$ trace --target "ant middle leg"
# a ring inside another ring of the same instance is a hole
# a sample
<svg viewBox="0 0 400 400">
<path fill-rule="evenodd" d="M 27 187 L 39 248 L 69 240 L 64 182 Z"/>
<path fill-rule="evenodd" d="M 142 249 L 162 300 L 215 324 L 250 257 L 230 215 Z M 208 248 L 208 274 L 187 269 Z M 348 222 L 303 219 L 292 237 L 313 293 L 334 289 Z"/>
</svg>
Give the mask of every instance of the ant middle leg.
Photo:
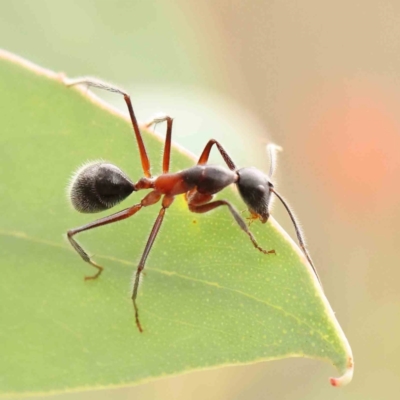
<svg viewBox="0 0 400 400">
<path fill-rule="evenodd" d="M 152 247 L 162 224 L 165 214 L 167 208 L 173 203 L 174 197 L 172 196 L 164 196 L 162 203 L 162 207 L 155 221 L 151 232 L 148 238 L 146 245 L 139 263 L 137 268 L 132 295 L 132 299 L 135 312 L 135 319 L 138 329 L 142 334 L 143 329 L 140 323 L 139 316 L 139 312 L 138 307 L 136 301 L 140 280 L 140 276 L 145 266 L 146 261 Z"/>
<path fill-rule="evenodd" d="M 171 143 L 172 129 L 173 119 L 166 115 L 165 116 L 161 116 L 153 118 L 153 119 L 145 124 L 145 128 L 150 128 L 152 125 L 166 121 L 167 123 L 167 129 L 164 147 L 163 158 L 163 173 L 168 173 L 169 171 L 170 161 Z"/>
<path fill-rule="evenodd" d="M 202 194 L 197 192 L 192 194 L 188 198 L 188 202 L 189 210 L 195 213 L 206 213 L 213 210 L 218 207 L 223 206 L 227 206 L 231 214 L 239 226 L 249 237 L 255 248 L 265 254 L 276 254 L 275 250 L 270 250 L 268 251 L 259 246 L 254 236 L 250 231 L 246 223 L 239 213 L 231 203 L 225 200 L 219 200 L 208 202 L 212 197 L 212 195 Z"/>
</svg>

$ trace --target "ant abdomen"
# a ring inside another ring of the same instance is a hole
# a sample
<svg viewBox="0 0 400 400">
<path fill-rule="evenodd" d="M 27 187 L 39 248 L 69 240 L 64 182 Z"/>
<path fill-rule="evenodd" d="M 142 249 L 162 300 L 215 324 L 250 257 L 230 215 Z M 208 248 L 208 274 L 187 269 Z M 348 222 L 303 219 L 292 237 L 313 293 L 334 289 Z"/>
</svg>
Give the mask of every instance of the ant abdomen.
<svg viewBox="0 0 400 400">
<path fill-rule="evenodd" d="M 134 184 L 124 172 L 114 165 L 104 161 L 96 161 L 83 165 L 73 176 L 69 188 L 69 197 L 74 208 L 78 211 L 84 213 L 94 213 L 106 210 L 119 203 L 131 194 L 135 189 Z"/>
</svg>

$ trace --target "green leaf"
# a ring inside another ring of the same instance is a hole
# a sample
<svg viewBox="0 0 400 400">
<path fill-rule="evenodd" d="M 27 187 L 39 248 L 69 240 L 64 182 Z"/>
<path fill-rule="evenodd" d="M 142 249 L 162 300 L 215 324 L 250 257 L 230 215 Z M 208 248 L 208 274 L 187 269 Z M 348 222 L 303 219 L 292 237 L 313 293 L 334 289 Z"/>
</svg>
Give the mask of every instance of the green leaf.
<svg viewBox="0 0 400 400">
<path fill-rule="evenodd" d="M 333 364 L 344 376 L 331 382 L 337 385 L 350 381 L 353 369 L 350 347 L 326 299 L 302 253 L 273 219 L 266 224 L 255 222 L 250 227 L 263 247 L 276 250 L 276 255 L 264 255 L 256 250 L 225 209 L 219 209 L 207 215 L 189 213 L 183 196 L 179 196 L 168 211 L 163 226 L 149 257 L 138 299 L 144 331 L 141 335 L 136 328 L 131 300 L 132 278 L 160 205 L 145 208 L 130 219 L 78 235 L 79 241 L 105 269 L 100 279 L 84 282 L 83 276 L 96 272 L 75 253 L 65 239 L 65 231 L 108 214 L 84 215 L 72 210 L 65 193 L 70 173 L 87 160 L 106 159 L 116 164 L 135 181 L 143 175 L 129 121 L 85 92 L 64 87 L 62 76 L 39 68 L 5 52 L 0 52 L 0 105 L 2 117 L 0 140 L 0 256 L 1 261 L 0 302 L 1 339 L 0 344 L 0 391 L 4 394 L 32 394 L 135 384 L 168 375 L 217 366 L 248 363 L 287 357 L 309 357 L 325 360 Z M 149 132 L 143 133 L 155 174 L 160 171 L 162 140 Z M 174 147 L 171 170 L 176 171 L 194 164 L 194 158 Z M 240 211 L 245 208 L 230 188 L 217 196 L 231 200 Z M 135 193 L 117 208 L 121 209 L 140 201 L 144 192 Z"/>
</svg>

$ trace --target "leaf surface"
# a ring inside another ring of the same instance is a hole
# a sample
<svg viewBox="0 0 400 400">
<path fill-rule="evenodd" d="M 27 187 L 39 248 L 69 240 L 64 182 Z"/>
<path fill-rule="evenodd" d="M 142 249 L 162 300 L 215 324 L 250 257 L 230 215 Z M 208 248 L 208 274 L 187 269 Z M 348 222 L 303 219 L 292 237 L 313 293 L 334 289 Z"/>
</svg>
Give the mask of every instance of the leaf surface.
<svg viewBox="0 0 400 400">
<path fill-rule="evenodd" d="M 337 385 L 348 382 L 353 374 L 351 351 L 327 301 L 302 253 L 273 219 L 266 224 L 254 223 L 250 227 L 262 247 L 276 250 L 277 255 L 264 255 L 254 249 L 247 237 L 236 225 L 227 210 L 219 209 L 207 215 L 198 215 L 188 212 L 183 196 L 178 196 L 166 215 L 164 224 L 149 257 L 138 299 L 144 333 L 140 334 L 136 328 L 131 300 L 132 278 L 160 205 L 144 209 L 130 219 L 78 235 L 78 240 L 106 270 L 99 280 L 84 282 L 83 276 L 96 272 L 73 251 L 65 238 L 66 231 L 108 214 L 85 215 L 75 212 L 67 202 L 66 187 L 72 171 L 87 160 L 106 159 L 117 165 L 135 181 L 143 175 L 129 121 L 103 105 L 94 97 L 64 86 L 62 76 L 39 68 L 3 51 L 0 55 L 0 107 L 2 111 L 0 142 L 0 258 L 1 262 L 0 299 L 1 338 L 0 343 L 0 393 L 33 394 L 135 384 L 159 377 L 197 369 L 300 356 L 322 359 L 331 363 L 345 376 L 330 381 Z M 149 132 L 143 132 L 155 175 L 161 170 L 162 140 Z M 171 170 L 175 171 L 193 165 L 193 158 L 175 147 L 172 153 Z M 231 200 L 240 211 L 245 208 L 230 188 L 217 197 Z M 144 192 L 135 193 L 115 209 L 122 209 L 139 202 Z"/>
</svg>

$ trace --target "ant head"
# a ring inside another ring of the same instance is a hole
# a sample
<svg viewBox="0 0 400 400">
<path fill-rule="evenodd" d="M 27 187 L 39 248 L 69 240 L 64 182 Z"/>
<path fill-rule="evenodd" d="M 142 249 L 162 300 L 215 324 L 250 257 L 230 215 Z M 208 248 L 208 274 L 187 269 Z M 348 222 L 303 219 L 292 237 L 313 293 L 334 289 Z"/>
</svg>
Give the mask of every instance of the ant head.
<svg viewBox="0 0 400 400">
<path fill-rule="evenodd" d="M 251 213 L 257 215 L 264 224 L 269 216 L 269 208 L 271 189 L 273 185 L 270 181 L 268 176 L 259 170 L 253 167 L 238 169 L 237 173 L 239 177 L 238 181 L 236 183 L 242 198 L 247 205 Z"/>
<path fill-rule="evenodd" d="M 74 208 L 78 211 L 84 213 L 93 213 L 103 211 L 112 207 L 120 202 L 130 195 L 136 189 L 131 180 L 119 168 L 114 165 L 104 161 L 96 161 L 84 165 L 75 172 L 71 180 L 69 187 L 69 197 Z"/>
</svg>

